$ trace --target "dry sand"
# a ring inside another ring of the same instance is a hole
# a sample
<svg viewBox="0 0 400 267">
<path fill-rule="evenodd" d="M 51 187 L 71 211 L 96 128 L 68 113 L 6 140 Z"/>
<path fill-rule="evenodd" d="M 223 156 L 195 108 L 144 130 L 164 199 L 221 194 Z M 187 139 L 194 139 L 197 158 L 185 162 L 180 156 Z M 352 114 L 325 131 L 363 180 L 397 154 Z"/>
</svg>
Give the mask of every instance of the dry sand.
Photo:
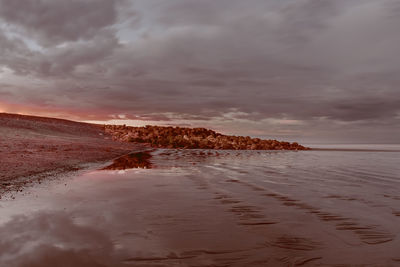
<svg viewBox="0 0 400 267">
<path fill-rule="evenodd" d="M 91 163 L 100 163 L 144 147 L 137 145 L 112 141 L 110 137 L 105 134 L 100 125 L 82 123 L 58 119 L 0 113 L 0 196 L 5 192 L 22 190 L 22 187 L 33 182 L 40 182 L 43 178 L 56 176 L 62 173 L 79 170 Z"/>
</svg>

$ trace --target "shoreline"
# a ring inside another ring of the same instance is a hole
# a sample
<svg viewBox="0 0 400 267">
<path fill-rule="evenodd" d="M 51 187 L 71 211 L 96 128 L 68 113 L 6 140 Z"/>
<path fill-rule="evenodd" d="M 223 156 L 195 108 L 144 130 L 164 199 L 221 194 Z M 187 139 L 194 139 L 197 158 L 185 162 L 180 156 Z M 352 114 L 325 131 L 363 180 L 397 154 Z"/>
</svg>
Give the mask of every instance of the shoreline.
<svg viewBox="0 0 400 267">
<path fill-rule="evenodd" d="M 14 198 L 14 193 L 22 192 L 26 188 L 47 181 L 55 181 L 61 177 L 78 175 L 81 172 L 98 169 L 103 170 L 119 170 L 130 169 L 130 167 L 126 168 L 126 166 L 134 166 L 131 168 L 144 167 L 136 164 L 144 164 L 133 157 L 133 161 L 127 164 L 126 161 L 131 155 L 143 153 L 149 153 L 158 149 L 156 149 L 141 145 L 136 145 L 136 147 L 131 147 L 131 149 L 118 153 L 109 151 L 104 153 L 100 159 L 81 159 L 79 163 L 67 165 L 59 168 L 47 169 L 43 169 L 38 172 L 31 171 L 32 173 L 19 177 L 11 177 L 0 180 L 0 200 L 7 195 L 12 199 Z M 305 151 L 323 151 L 330 152 L 334 151 L 341 152 L 400 152 L 399 150 L 382 150 L 364 149 L 322 148 L 313 148 Z M 241 150 L 244 151 L 262 151 L 266 152 L 271 151 L 278 151 L 276 150 Z M 118 162 L 121 158 L 124 162 L 121 168 L 118 167 Z M 197 150 L 195 149 L 176 149 L 179 150 Z M 144 163 L 149 164 L 146 168 L 151 168 L 151 163 Z M 169 149 L 167 148 L 159 148 L 162 149 Z M 287 150 L 288 152 L 292 150 Z"/>
<path fill-rule="evenodd" d="M 92 161 L 86 160 L 82 160 L 79 164 L 68 165 L 55 169 L 44 169 L 39 172 L 16 178 L 12 178 L 4 181 L 0 181 L 0 200 L 5 199 L 15 199 L 15 195 L 18 193 L 22 193 L 26 189 L 43 183 L 61 180 L 62 178 L 67 177 L 73 177 L 78 176 L 87 171 L 91 171 L 99 169 L 105 168 L 120 158 L 133 153 L 147 152 L 147 147 L 136 147 L 138 148 L 128 151 L 126 151 L 122 154 L 117 154 L 112 153 L 99 160 Z"/>
<path fill-rule="evenodd" d="M 164 127 L 156 126 L 136 127 L 89 124 L 59 119 L 0 113 L 0 198 L 7 194 L 13 196 L 13 192 L 22 192 L 24 188 L 46 180 L 54 180 L 58 177 L 71 174 L 88 169 L 95 165 L 101 165 L 135 152 L 143 152 L 150 149 L 177 149 L 194 150 L 199 149 L 239 151 L 243 150 L 256 151 L 330 151 L 365 152 L 399 152 L 400 150 L 393 150 L 361 148 L 309 148 L 298 144 L 273 140 L 263 140 L 255 138 L 223 135 L 210 130 L 199 128 Z M 150 165 L 144 161 L 128 157 L 123 159 L 133 164 Z"/>
<path fill-rule="evenodd" d="M 3 113 L 0 113 L 0 198 L 7 193 L 22 191 L 26 187 L 52 177 L 56 180 L 58 176 L 83 170 L 90 164 L 102 164 L 135 151 L 137 152 L 146 150 L 150 148 L 185 149 L 240 150 L 264 150 L 287 151 L 310 150 L 300 144 L 274 140 L 268 140 L 239 136 L 228 136 L 203 128 L 163 127 L 159 126 L 131 127 L 123 125 L 99 125 L 52 118 Z"/>
<path fill-rule="evenodd" d="M 111 137 L 103 133 L 100 126 L 63 120 L 11 114 L 0 114 L 0 198 L 7 193 L 17 192 L 30 185 L 62 175 L 86 169 L 90 164 L 102 164 L 136 150 L 143 150 L 147 146 L 138 144 L 129 144 L 111 140 Z"/>
<path fill-rule="evenodd" d="M 291 266 L 313 265 L 330 266 L 364 265 L 391 266 L 400 261 L 396 251 L 398 244 L 399 193 L 397 179 L 397 156 L 393 154 L 328 152 L 294 153 L 287 151 L 264 152 L 250 151 L 212 151 L 163 149 L 152 153 L 153 170 L 145 170 L 149 156 L 140 153 L 115 159 L 109 166 L 93 166 L 96 170 L 83 171 L 72 177 L 63 177 L 34 186 L 17 195 L 16 200 L 3 201 L 1 234 L 4 238 L 3 265 L 9 266 L 7 259 L 29 263 L 34 259 L 38 266 L 50 266 L 67 258 L 79 265 L 88 265 L 87 254 L 92 265 L 122 266 L 128 264 L 159 266 L 185 265 L 208 266 L 212 264 L 220 266 Z M 141 169 L 122 171 L 131 165 Z M 71 255 L 71 249 L 78 252 Z"/>
<path fill-rule="evenodd" d="M 310 147 L 312 151 L 328 151 L 353 152 L 400 152 L 400 150 L 381 149 L 367 149 L 347 148 L 349 149 L 343 148 L 316 148 Z"/>
</svg>

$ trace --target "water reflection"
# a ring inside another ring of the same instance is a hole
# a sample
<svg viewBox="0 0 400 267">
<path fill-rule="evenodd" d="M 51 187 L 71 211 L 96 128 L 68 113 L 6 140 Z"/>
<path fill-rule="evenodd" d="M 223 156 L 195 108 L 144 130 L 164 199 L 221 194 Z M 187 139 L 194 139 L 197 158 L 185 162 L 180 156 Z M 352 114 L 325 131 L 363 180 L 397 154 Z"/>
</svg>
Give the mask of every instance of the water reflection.
<svg viewBox="0 0 400 267">
<path fill-rule="evenodd" d="M 0 260 L 1 266 L 15 266 L 19 267 L 26 266 L 36 267 L 65 266 L 82 266 L 89 267 L 112 266 L 120 266 L 116 260 L 115 249 L 111 239 L 102 231 L 92 226 L 87 226 L 76 224 L 73 220 L 71 214 L 61 211 L 55 211 L 50 213 L 46 212 L 39 212 L 29 216 L 25 215 L 16 216 L 6 224 L 0 227 Z"/>
<path fill-rule="evenodd" d="M 102 170 L 122 170 L 138 168 L 147 169 L 152 168 L 152 165 L 150 161 L 151 157 L 152 157 L 149 151 L 146 151 L 142 152 L 138 152 L 129 154 L 121 157 L 114 160 L 112 164 L 108 166 L 103 168 Z"/>
<path fill-rule="evenodd" d="M 336 151 L 264 152 L 158 150 L 154 152 L 133 153 L 117 160 L 105 169 L 118 171 L 96 171 L 77 177 L 68 183 L 34 188 L 30 194 L 8 202 L 0 200 L 0 266 L 14 267 L 37 266 L 155 266 L 159 267 L 180 266 L 233 266 L 398 266 L 400 261 L 398 253 L 400 247 L 399 228 L 400 181 L 398 164 L 400 153 L 340 152 Z M 148 168 L 157 166 L 151 170 L 122 171 L 128 168 Z"/>
</svg>

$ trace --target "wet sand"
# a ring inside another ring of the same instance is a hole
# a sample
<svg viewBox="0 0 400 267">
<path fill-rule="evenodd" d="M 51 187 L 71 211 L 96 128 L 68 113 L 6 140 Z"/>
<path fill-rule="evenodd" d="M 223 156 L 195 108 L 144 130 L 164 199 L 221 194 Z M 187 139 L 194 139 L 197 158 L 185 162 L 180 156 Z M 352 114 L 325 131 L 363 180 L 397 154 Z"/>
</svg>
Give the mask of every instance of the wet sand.
<svg viewBox="0 0 400 267">
<path fill-rule="evenodd" d="M 132 155 L 110 163 L 111 169 L 89 172 L 62 183 L 42 184 L 19 195 L 14 201 L 0 201 L 0 266 L 12 266 L 102 266 L 400 266 L 399 192 L 398 153 L 340 152 L 334 151 L 260 152 L 159 150 L 152 153 L 152 157 Z M 149 161 L 152 165 L 134 164 L 137 158 Z M 123 170 L 123 161 L 138 169 Z"/>
<path fill-rule="evenodd" d="M 70 172 L 75 172 L 109 160 L 127 153 L 133 150 L 141 150 L 143 146 L 112 141 L 110 137 L 105 134 L 101 127 L 96 125 L 49 118 L 0 113 L 0 197 L 6 192 L 14 192 L 19 191 L 30 184 L 43 181 L 45 179 L 53 179 L 57 176 Z"/>
</svg>

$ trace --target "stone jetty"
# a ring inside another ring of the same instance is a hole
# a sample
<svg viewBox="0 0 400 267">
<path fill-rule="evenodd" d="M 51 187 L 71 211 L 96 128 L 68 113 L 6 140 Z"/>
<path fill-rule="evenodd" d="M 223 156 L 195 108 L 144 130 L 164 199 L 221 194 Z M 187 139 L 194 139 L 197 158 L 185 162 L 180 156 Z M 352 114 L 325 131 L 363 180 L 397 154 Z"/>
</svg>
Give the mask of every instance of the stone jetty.
<svg viewBox="0 0 400 267">
<path fill-rule="evenodd" d="M 194 149 L 212 149 L 235 150 L 309 150 L 310 148 L 305 147 L 295 142 L 293 143 L 274 140 L 264 140 L 257 138 L 252 138 L 248 136 L 234 136 L 224 135 L 208 129 L 202 128 L 169 127 L 157 126 L 133 127 L 124 125 L 104 125 L 104 130 L 107 134 L 111 135 L 113 140 L 125 142 L 138 143 L 145 143 L 157 148 L 171 148 Z"/>
</svg>

